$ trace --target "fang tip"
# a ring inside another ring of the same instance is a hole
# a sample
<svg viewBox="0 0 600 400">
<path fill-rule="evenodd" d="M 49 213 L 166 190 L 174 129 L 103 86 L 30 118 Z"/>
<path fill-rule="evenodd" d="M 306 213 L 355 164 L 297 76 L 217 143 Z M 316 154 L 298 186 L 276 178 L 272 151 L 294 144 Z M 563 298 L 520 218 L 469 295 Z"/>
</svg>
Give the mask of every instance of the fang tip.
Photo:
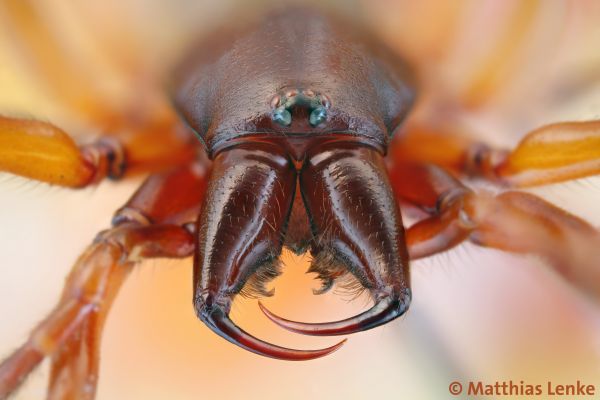
<svg viewBox="0 0 600 400">
<path fill-rule="evenodd" d="M 345 339 L 334 345 L 323 349 L 313 350 L 301 350 L 291 349 L 271 344 L 255 337 L 245 331 L 236 325 L 223 310 L 218 307 L 214 307 L 210 312 L 203 313 L 201 318 L 207 325 L 212 330 L 220 336 L 232 343 L 247 350 L 262 356 L 278 359 L 292 361 L 304 361 L 319 358 L 327 355 L 339 349 L 346 341 Z"/>
<path fill-rule="evenodd" d="M 407 301 L 398 300 L 391 297 L 385 297 L 376 302 L 374 306 L 368 310 L 353 317 L 333 322 L 317 323 L 306 323 L 288 320 L 278 316 L 270 311 L 259 301 L 259 306 L 262 311 L 271 321 L 284 328 L 293 332 L 302 334 L 318 336 L 324 336 L 345 335 L 359 332 L 371 329 L 384 324 L 404 314 L 408 307 L 410 295 Z"/>
</svg>

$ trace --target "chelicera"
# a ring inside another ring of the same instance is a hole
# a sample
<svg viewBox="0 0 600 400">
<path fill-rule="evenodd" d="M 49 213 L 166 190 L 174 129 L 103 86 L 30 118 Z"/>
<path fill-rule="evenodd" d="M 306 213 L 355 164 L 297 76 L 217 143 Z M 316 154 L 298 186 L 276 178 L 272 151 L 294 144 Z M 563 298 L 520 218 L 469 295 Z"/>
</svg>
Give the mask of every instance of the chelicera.
<svg viewBox="0 0 600 400">
<path fill-rule="evenodd" d="M 322 350 L 297 350 L 277 346 L 250 335 L 228 317 L 235 295 L 266 296 L 265 283 L 279 274 L 278 260 L 284 245 L 297 253 L 310 252 L 313 258 L 311 269 L 323 282 L 322 293 L 343 276 L 352 276 L 372 297 L 375 305 L 357 316 L 335 322 L 305 323 L 283 319 L 260 305 L 267 317 L 290 331 L 312 335 L 347 335 L 380 326 L 406 313 L 411 300 L 409 260 L 442 252 L 466 240 L 509 251 L 541 254 L 577 285 L 598 293 L 593 261 L 582 255 L 595 251 L 599 233 L 587 223 L 533 195 L 509 190 L 497 196 L 472 191 L 460 181 L 459 177 L 482 178 L 505 188 L 546 184 L 600 173 L 600 122 L 562 122 L 530 132 L 514 151 L 495 150 L 479 143 L 461 141 L 421 127 L 412 127 L 411 139 L 390 144 L 415 100 L 417 86 L 401 59 L 362 32 L 349 29 L 346 22 L 318 12 L 296 9 L 268 15 L 264 20 L 226 32 L 218 32 L 201 43 L 175 73 L 173 100 L 176 110 L 195 134 L 179 134 L 177 122 L 168 118 L 145 121 L 112 121 L 112 128 L 135 127 L 131 136 L 114 136 L 79 148 L 65 132 L 46 122 L 0 118 L 0 169 L 37 180 L 69 187 L 86 187 L 106 177 L 118 179 L 134 168 L 149 170 L 170 165 L 149 178 L 115 215 L 112 228 L 102 232 L 77 261 L 57 308 L 32 332 L 29 340 L 0 365 L 0 398 L 9 395 L 46 356 L 53 356 L 49 393 L 52 398 L 93 398 L 98 365 L 97 339 L 110 304 L 133 263 L 149 257 L 194 257 L 194 307 L 199 318 L 213 331 L 234 344 L 260 355 L 286 360 L 309 360 L 336 351 L 343 342 Z M 427 215 L 405 231 L 398 203 L 403 202 L 419 208 Z M 444 159 L 423 156 L 431 146 L 448 146 Z M 581 276 L 570 275 L 570 262 L 591 266 Z"/>
</svg>

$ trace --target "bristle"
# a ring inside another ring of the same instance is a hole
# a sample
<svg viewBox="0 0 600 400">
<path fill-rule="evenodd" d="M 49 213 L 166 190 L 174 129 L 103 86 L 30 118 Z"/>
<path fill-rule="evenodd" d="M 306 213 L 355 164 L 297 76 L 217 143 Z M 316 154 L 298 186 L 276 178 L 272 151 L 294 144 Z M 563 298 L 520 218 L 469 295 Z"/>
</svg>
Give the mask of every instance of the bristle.
<svg viewBox="0 0 600 400">
<path fill-rule="evenodd" d="M 351 272 L 347 265 L 341 260 L 337 258 L 334 251 L 328 249 L 324 249 L 314 256 L 309 269 L 306 273 L 317 273 L 316 278 L 322 282 L 321 288 L 312 291 L 316 295 L 328 292 L 336 284 L 336 293 L 346 296 L 350 296 L 350 299 L 354 299 L 360 296 L 366 288 L 363 285 Z"/>
<path fill-rule="evenodd" d="M 255 299 L 265 297 L 272 297 L 275 289 L 267 290 L 266 285 L 281 274 L 281 263 L 278 257 L 273 257 L 273 258 L 260 265 L 254 274 L 250 276 L 243 288 L 239 293 L 242 297 Z"/>
<path fill-rule="evenodd" d="M 349 302 L 358 298 L 367 290 L 357 278 L 351 273 L 347 271 L 347 273 L 343 275 L 335 281 L 336 285 L 335 294 L 346 297 Z"/>
</svg>

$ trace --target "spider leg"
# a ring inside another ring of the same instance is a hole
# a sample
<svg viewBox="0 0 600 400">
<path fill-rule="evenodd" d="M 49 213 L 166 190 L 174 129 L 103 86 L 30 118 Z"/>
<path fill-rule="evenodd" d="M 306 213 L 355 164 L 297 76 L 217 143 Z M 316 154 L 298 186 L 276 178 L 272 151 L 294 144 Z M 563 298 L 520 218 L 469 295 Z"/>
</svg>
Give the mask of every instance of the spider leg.
<svg viewBox="0 0 600 400">
<path fill-rule="evenodd" d="M 101 236 L 78 260 L 67 282 L 63 296 L 58 305 L 45 320 L 34 329 L 27 342 L 8 358 L 0 367 L 0 398 L 10 394 L 34 367 L 46 356 L 54 356 L 50 392 L 53 398 L 64 398 L 53 394 L 82 391 L 82 395 L 95 387 L 98 360 L 96 332 L 88 336 L 89 329 L 100 328 L 93 323 L 101 323 L 110 304 L 127 274 L 136 257 L 184 257 L 190 255 L 193 244 L 191 234 L 183 228 L 171 225 L 142 227 L 132 224 L 110 230 Z M 78 350 L 76 346 L 62 346 L 70 340 L 85 348 L 88 358 L 80 357 L 78 353 L 67 354 L 65 350 Z M 63 369 L 65 357 L 77 358 L 79 366 L 76 370 Z M 78 398 L 91 398 L 86 395 Z M 86 344 L 80 341 L 89 340 Z"/>
<path fill-rule="evenodd" d="M 0 398 L 6 398 L 46 356 L 52 356 L 51 374 L 48 397 L 54 399 L 93 399 L 96 389 L 99 355 L 99 343 L 102 326 L 112 301 L 132 267 L 139 260 L 157 257 L 182 258 L 192 255 L 195 240 L 186 223 L 193 220 L 199 209 L 206 185 L 205 178 L 206 172 L 200 164 L 180 168 L 172 172 L 149 177 L 122 209 L 116 213 L 112 228 L 99 234 L 97 238 L 79 258 L 69 276 L 61 299 L 53 311 L 32 332 L 27 342 L 0 364 Z"/>
<path fill-rule="evenodd" d="M 56 126 L 46 122 L 0 117 L 0 172 L 4 171 L 40 181 L 73 188 L 85 187 L 96 182 L 105 177 L 116 179 L 122 177 L 126 171 L 137 169 L 151 170 L 170 164 L 181 164 L 191 161 L 199 146 L 190 143 L 191 137 L 180 137 L 168 131 L 166 127 L 155 126 L 149 131 L 141 129 L 125 137 L 104 137 L 91 144 L 78 147 L 70 136 Z"/>
<path fill-rule="evenodd" d="M 121 62 L 111 68 L 97 68 L 115 60 L 98 38 L 90 41 L 97 59 L 82 51 L 60 25 L 66 18 L 52 6 L 40 4 L 29 0 L 21 1 L 8 0 L 0 3 L 0 27 L 17 50 L 13 55 L 20 68 L 29 67 L 39 79 L 35 88 L 47 88 L 53 103 L 60 103 L 73 114 L 71 118 L 109 136 L 89 145 L 78 147 L 68 135 L 56 126 L 46 122 L 0 117 L 0 172 L 6 172 L 53 184 L 70 187 L 85 187 L 105 177 L 118 178 L 126 173 L 157 171 L 166 166 L 191 162 L 199 146 L 190 131 L 184 127 L 175 113 L 157 76 L 149 72 L 145 64 L 125 65 Z M 107 90 L 107 81 L 123 86 L 122 90 Z M 85 33 L 86 27 L 76 24 Z"/>
<path fill-rule="evenodd" d="M 513 151 L 494 149 L 460 135 L 435 133 L 422 127 L 417 127 L 404 138 L 400 138 L 392 149 L 393 159 L 411 162 L 432 162 L 457 173 L 484 178 L 512 187 L 522 187 L 542 185 L 600 174 L 600 119 L 591 121 L 554 123 L 536 129 L 527 134 Z"/>
<path fill-rule="evenodd" d="M 531 194 L 521 192 L 509 191 L 496 196 L 486 193 L 475 193 L 438 166 L 423 164 L 398 164 L 390 172 L 390 180 L 397 197 L 424 209 L 430 216 L 416 223 L 405 232 L 411 260 L 426 257 L 452 248 L 465 240 L 469 240 L 479 245 L 512 252 L 537 254 L 547 261 L 552 268 L 565 279 L 600 297 L 600 271 L 596 257 L 600 243 L 600 232 L 581 219 Z"/>
</svg>

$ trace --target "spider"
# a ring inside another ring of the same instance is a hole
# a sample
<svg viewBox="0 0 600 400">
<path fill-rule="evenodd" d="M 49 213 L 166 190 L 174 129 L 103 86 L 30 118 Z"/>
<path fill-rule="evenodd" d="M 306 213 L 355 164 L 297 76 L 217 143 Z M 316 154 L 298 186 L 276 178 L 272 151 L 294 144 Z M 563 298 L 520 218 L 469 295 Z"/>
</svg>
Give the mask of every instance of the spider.
<svg viewBox="0 0 600 400">
<path fill-rule="evenodd" d="M 106 177 L 117 179 L 133 168 L 152 169 L 169 164 L 177 167 L 153 174 L 115 215 L 112 228 L 102 233 L 79 259 L 67 283 L 63 298 L 53 313 L 35 329 L 29 341 L 1 365 L 2 393 L 9 393 L 44 356 L 54 355 L 49 393 L 57 397 L 92 397 L 97 367 L 96 339 L 111 301 L 132 264 L 144 258 L 194 256 L 194 303 L 198 317 L 223 338 L 258 354 L 289 360 L 302 360 L 325 356 L 341 345 L 313 351 L 286 349 L 255 338 L 234 324 L 227 315 L 234 295 L 266 296 L 265 283 L 279 274 L 278 258 L 283 245 L 299 253 L 309 250 L 313 256 L 311 268 L 324 283 L 318 294 L 350 276 L 375 299 L 375 306 L 358 316 L 333 323 L 303 323 L 286 320 L 261 307 L 269 319 L 292 331 L 314 335 L 343 335 L 377 327 L 405 313 L 411 300 L 408 260 L 443 252 L 465 240 L 509 251 L 539 254 L 582 288 L 597 291 L 593 259 L 598 233 L 587 223 L 530 194 L 508 191 L 496 196 L 473 192 L 456 177 L 482 178 L 507 188 L 543 184 L 597 174 L 599 153 L 598 121 L 552 124 L 533 131 L 511 152 L 441 134 L 429 126 L 409 126 L 407 137 L 390 148 L 389 137 L 399 127 L 415 98 L 414 80 L 393 53 L 361 34 L 348 31 L 339 21 L 324 14 L 295 9 L 279 14 L 269 14 L 264 21 L 230 34 L 218 32 L 178 69 L 173 98 L 177 109 L 198 137 L 176 129 L 175 121 L 159 113 L 144 125 L 132 115 L 108 125 L 118 132 L 125 126 L 134 128 L 130 136 L 105 138 L 80 148 L 59 128 L 44 122 L 3 118 L 0 128 L 3 151 L 0 161 L 4 170 L 56 185 L 84 187 Z M 410 204 L 427 215 L 404 232 L 398 201 Z M 305 42 L 300 47 L 294 38 L 308 37 L 309 32 L 323 38 L 323 43 Z M 571 262 L 580 266 L 584 276 L 572 276 Z M 441 157 L 430 151 L 441 146 L 448 151 Z M 77 376 L 64 377 L 78 365 Z M 81 357 L 89 357 L 90 363 L 81 367 Z M 286 47 L 278 41 L 291 34 Z"/>
</svg>

